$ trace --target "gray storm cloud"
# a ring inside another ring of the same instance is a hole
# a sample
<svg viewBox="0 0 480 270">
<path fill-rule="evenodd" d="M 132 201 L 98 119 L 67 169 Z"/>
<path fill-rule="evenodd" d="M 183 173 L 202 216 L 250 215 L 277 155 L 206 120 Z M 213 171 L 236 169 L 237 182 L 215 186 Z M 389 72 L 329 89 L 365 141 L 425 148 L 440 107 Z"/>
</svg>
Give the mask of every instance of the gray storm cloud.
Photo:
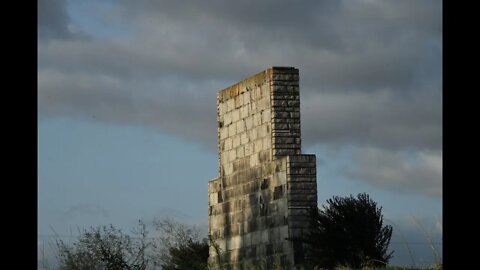
<svg viewBox="0 0 480 270">
<path fill-rule="evenodd" d="M 347 168 L 344 173 L 353 178 L 362 179 L 373 183 L 379 186 L 393 188 L 399 191 L 409 191 L 436 197 L 442 197 L 442 153 L 435 151 L 421 151 L 408 154 L 389 151 L 371 147 L 366 147 L 357 150 L 353 156 L 356 166 L 352 168 Z"/>
<path fill-rule="evenodd" d="M 71 34 L 68 28 L 69 20 L 68 16 L 66 12 L 66 1 L 62 0 L 39 0 L 38 3 L 38 36 L 41 38 L 68 38 Z"/>
<path fill-rule="evenodd" d="M 350 172 L 359 178 L 375 182 L 386 176 L 391 184 L 403 177 L 415 178 L 426 193 L 437 194 L 441 176 L 430 166 L 424 153 L 434 151 L 441 153 L 442 111 L 442 3 L 437 1 L 303 1 L 298 3 L 275 1 L 168 1 L 118 1 L 109 19 L 119 28 L 129 26 L 121 35 L 105 38 L 82 29 L 81 22 L 69 18 L 66 1 L 39 1 L 38 86 L 39 117 L 72 116 L 156 129 L 207 145 L 214 151 L 216 142 L 215 93 L 248 76 L 274 65 L 297 66 L 300 70 L 300 85 L 302 93 L 302 128 L 304 144 L 355 145 L 369 152 L 372 146 L 379 151 L 370 155 L 370 163 L 359 162 L 357 170 Z M 408 167 L 404 158 L 394 153 L 407 150 L 416 152 L 421 161 L 419 166 Z M 374 164 L 385 156 L 389 163 L 380 163 L 386 168 L 394 168 L 392 174 L 374 170 Z M 433 190 L 426 191 L 428 185 L 434 186 Z M 87 3 L 95 6 L 95 0 Z M 72 29 L 81 29 L 73 34 Z"/>
<path fill-rule="evenodd" d="M 442 141 L 441 131 L 441 112 L 438 107 L 440 99 L 431 94 L 421 98 L 417 95 L 410 96 L 397 93 L 391 90 L 385 90 L 374 92 L 355 92 L 341 93 L 328 92 L 302 97 L 302 106 L 303 123 L 309 123 L 303 125 L 304 138 L 306 142 L 314 143 L 320 140 L 324 143 L 371 145 L 391 149 L 440 149 Z"/>
</svg>

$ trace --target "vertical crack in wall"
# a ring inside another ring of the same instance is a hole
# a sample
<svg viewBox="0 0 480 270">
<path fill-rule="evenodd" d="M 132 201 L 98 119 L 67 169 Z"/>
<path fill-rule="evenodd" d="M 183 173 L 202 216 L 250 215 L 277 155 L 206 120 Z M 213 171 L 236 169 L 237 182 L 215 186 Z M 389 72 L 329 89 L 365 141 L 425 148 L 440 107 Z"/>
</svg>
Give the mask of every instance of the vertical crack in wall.
<svg viewBox="0 0 480 270">
<path fill-rule="evenodd" d="M 272 67 L 219 92 L 217 96 L 218 146 L 219 176 L 208 183 L 209 224 L 210 250 L 209 263 L 212 269 L 242 269 L 248 266 L 263 266 L 271 270 L 276 263 L 288 268 L 300 266 L 303 261 L 303 250 L 300 240 L 309 227 L 307 214 L 309 207 L 317 207 L 316 165 L 315 155 L 301 154 L 299 75 L 298 69 L 291 67 Z"/>
</svg>

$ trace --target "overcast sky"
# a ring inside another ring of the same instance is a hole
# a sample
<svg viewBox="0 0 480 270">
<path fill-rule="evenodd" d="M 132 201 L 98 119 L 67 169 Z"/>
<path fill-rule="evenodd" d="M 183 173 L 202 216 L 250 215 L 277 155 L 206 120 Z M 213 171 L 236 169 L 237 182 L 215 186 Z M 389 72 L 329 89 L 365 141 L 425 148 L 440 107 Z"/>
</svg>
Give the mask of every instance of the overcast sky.
<svg viewBox="0 0 480 270">
<path fill-rule="evenodd" d="M 442 1 L 270 1 L 212 1 L 40 0 L 38 4 L 38 116 L 39 248 L 53 228 L 64 236 L 79 227 L 113 223 L 127 228 L 140 218 L 148 219 L 168 215 L 199 226 L 207 227 L 207 182 L 217 175 L 216 136 L 216 92 L 271 66 L 294 66 L 300 69 L 301 116 L 303 152 L 317 155 L 319 205 L 334 195 L 346 195 L 367 192 L 382 206 L 386 217 L 399 226 L 406 236 L 427 241 L 410 217 L 415 216 L 441 243 L 442 223 Z M 392 264 L 411 265 L 404 246 L 398 245 Z M 426 244 L 418 253 L 417 265 L 424 258 L 426 264 L 432 263 L 432 254 Z"/>
</svg>

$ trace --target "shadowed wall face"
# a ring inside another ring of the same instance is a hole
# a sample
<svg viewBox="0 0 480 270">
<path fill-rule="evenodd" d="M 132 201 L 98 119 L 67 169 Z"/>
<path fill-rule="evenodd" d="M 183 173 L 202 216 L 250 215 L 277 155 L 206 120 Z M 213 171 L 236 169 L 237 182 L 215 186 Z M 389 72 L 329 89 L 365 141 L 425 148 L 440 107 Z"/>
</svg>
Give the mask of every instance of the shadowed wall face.
<svg viewBox="0 0 480 270">
<path fill-rule="evenodd" d="M 219 92 L 217 98 L 218 142 L 219 177 L 209 182 L 208 186 L 209 200 L 209 234 L 212 240 L 209 261 L 212 268 L 231 269 L 241 269 L 250 265 L 263 265 L 270 269 L 275 264 L 292 267 L 301 264 L 303 259 L 302 247 L 298 240 L 308 229 L 307 210 L 310 206 L 317 206 L 316 183 L 316 164 L 314 155 L 301 155 L 299 76 L 298 69 L 291 67 L 272 67 Z"/>
</svg>

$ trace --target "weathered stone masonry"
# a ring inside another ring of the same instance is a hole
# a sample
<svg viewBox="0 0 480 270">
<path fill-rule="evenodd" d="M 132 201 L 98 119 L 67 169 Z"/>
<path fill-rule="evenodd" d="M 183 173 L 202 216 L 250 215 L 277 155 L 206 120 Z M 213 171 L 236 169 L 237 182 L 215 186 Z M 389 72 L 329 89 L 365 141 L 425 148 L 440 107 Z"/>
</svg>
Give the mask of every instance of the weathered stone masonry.
<svg viewBox="0 0 480 270">
<path fill-rule="evenodd" d="M 219 269 L 242 269 L 249 265 L 264 265 L 270 270 L 275 263 L 292 268 L 301 264 L 303 259 L 302 246 L 298 240 L 308 229 L 306 212 L 309 207 L 317 205 L 316 168 L 315 155 L 301 155 L 299 76 L 298 69 L 291 67 L 272 67 L 219 92 L 217 97 L 219 177 L 208 182 L 209 204 L 209 234 L 215 243 L 210 245 L 209 263 Z"/>
</svg>

